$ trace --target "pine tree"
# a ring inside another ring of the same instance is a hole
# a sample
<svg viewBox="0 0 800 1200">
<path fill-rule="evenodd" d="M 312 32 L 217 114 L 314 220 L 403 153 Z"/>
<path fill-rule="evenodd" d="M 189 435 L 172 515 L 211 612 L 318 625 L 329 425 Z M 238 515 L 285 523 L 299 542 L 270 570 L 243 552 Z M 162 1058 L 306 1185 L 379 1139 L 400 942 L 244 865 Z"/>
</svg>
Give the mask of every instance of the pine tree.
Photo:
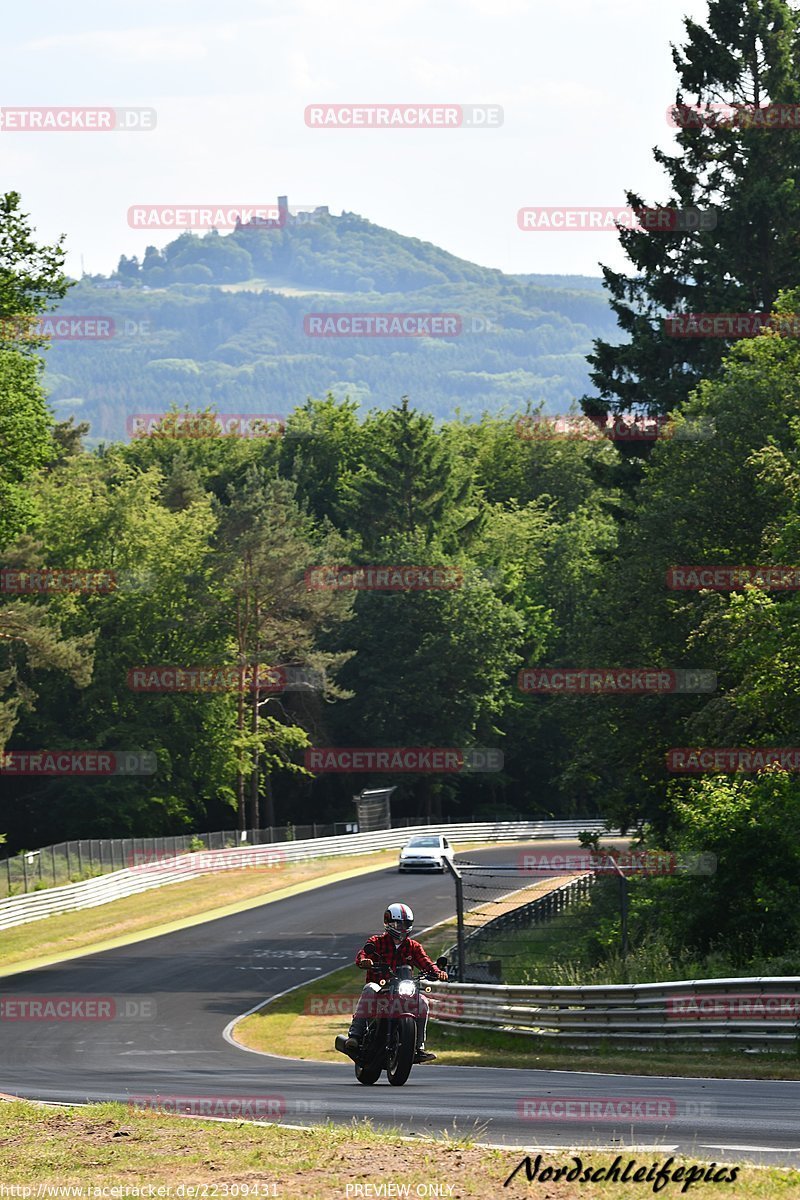
<svg viewBox="0 0 800 1200">
<path fill-rule="evenodd" d="M 351 482 L 343 505 L 351 526 L 360 534 L 366 548 L 374 548 L 385 538 L 422 535 L 428 543 L 441 534 L 443 525 L 467 499 L 471 482 L 458 479 L 453 457 L 434 429 L 433 417 L 410 409 L 408 396 L 403 396 L 400 404 L 380 416 L 376 425 L 376 435 L 365 449 L 366 464 Z"/>
<path fill-rule="evenodd" d="M 676 154 L 654 149 L 654 157 L 668 175 L 672 191 L 667 206 L 717 210 L 717 228 L 686 233 L 620 230 L 620 240 L 634 270 L 630 275 L 604 268 L 605 281 L 620 328 L 631 340 L 619 346 L 598 340 L 589 359 L 599 397 L 584 397 L 583 408 L 588 415 L 642 408 L 651 413 L 666 414 L 685 399 L 701 378 L 718 376 L 722 358 L 732 342 L 724 337 L 674 337 L 666 331 L 664 317 L 679 313 L 769 313 L 780 290 L 795 285 L 800 277 L 800 130 L 764 127 L 746 119 L 747 110 L 777 103 L 796 104 L 800 98 L 800 17 L 786 0 L 709 0 L 708 28 L 686 18 L 687 43 L 671 50 L 680 81 L 672 118 L 678 126 Z M 694 128 L 685 106 L 707 111 L 722 104 L 747 107 L 737 120 L 708 115 Z M 639 194 L 627 192 L 628 204 L 635 209 L 645 207 Z"/>
</svg>

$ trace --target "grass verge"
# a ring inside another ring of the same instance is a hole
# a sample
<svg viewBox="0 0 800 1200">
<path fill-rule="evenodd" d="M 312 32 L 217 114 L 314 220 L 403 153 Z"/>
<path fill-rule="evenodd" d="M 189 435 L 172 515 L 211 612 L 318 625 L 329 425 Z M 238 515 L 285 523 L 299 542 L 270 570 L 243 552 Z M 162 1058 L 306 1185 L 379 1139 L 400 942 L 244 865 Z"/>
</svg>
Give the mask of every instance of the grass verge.
<svg viewBox="0 0 800 1200">
<path fill-rule="evenodd" d="M 74 1200 L 129 1195 L 149 1185 L 164 1189 L 164 1198 L 254 1196 L 309 1200 L 342 1200 L 349 1196 L 389 1194 L 387 1184 L 408 1186 L 407 1196 L 443 1196 L 458 1200 L 475 1197 L 546 1195 L 552 1200 L 607 1200 L 608 1183 L 549 1182 L 544 1193 L 539 1182 L 535 1192 L 522 1170 L 505 1189 L 504 1183 L 522 1159 L 523 1151 L 488 1149 L 467 1138 L 415 1139 L 413 1146 L 393 1132 L 378 1131 L 365 1122 L 343 1127 L 328 1125 L 303 1130 L 133 1112 L 122 1105 L 108 1104 L 79 1108 L 55 1108 L 14 1101 L 0 1104 L 0 1180 L 5 1186 L 31 1189 L 10 1195 L 49 1197 L 45 1187 L 71 1188 Z M 691 1197 L 764 1200 L 787 1200 L 800 1190 L 800 1172 L 786 1169 L 741 1168 L 735 1181 L 692 1185 Z M 668 1153 L 621 1151 L 621 1168 L 631 1159 L 650 1169 L 655 1161 L 666 1164 Z M 614 1200 L 636 1200 L 652 1186 L 618 1182 L 613 1185 Z M 577 1150 L 584 1170 L 611 1166 L 614 1155 Z M 543 1152 L 540 1167 L 575 1166 L 567 1151 Z M 681 1194 L 678 1181 L 661 1194 Z M 672 1159 L 670 1171 L 691 1160 Z"/>
<path fill-rule="evenodd" d="M 541 1037 L 462 1029 L 432 1022 L 426 1044 L 437 1054 L 439 1062 L 446 1065 L 512 1067 L 545 1070 L 582 1071 L 653 1076 L 795 1080 L 800 1078 L 800 1059 L 795 1055 L 772 1053 L 753 1055 L 722 1049 L 701 1051 L 694 1047 L 684 1049 L 667 1044 L 647 1049 L 630 1048 L 610 1043 L 579 1049 Z M 350 1018 L 344 999 L 357 996 L 363 984 L 363 973 L 352 965 L 286 994 L 258 1012 L 236 1023 L 233 1037 L 245 1047 L 305 1059 L 342 1062 L 342 1056 L 332 1047 L 336 1034 L 347 1030 Z M 434 957 L 454 942 L 454 924 L 439 926 L 424 938 L 426 950 Z M 335 1004 L 336 1012 L 325 1012 Z"/>
<path fill-rule="evenodd" d="M 253 901 L 253 905 L 281 890 L 346 872 L 386 868 L 396 862 L 397 850 L 388 850 L 365 854 L 316 859 L 294 864 L 280 864 L 210 873 L 185 881 L 170 884 L 93 908 L 49 917 L 3 931 L 0 947 L 0 970 L 36 959 L 75 952 L 102 943 L 157 929 L 168 920 L 171 924 L 204 914 L 211 919 L 215 911 L 231 905 Z"/>
<path fill-rule="evenodd" d="M 275 892 L 350 872 L 386 869 L 396 865 L 398 850 L 394 848 L 358 855 L 333 856 L 300 862 L 208 873 L 198 878 L 163 886 L 144 893 L 73 913 L 54 916 L 3 931 L 0 943 L 0 978 L 7 967 L 18 971 L 21 967 L 47 965 L 42 960 L 68 956 L 88 949 L 111 948 L 111 944 L 168 931 L 171 926 L 202 917 L 209 919 L 226 914 L 226 908 L 233 905 L 254 906 Z M 495 849 L 498 843 L 477 843 L 461 849 L 474 850 L 490 846 Z M 505 843 L 510 850 L 527 843 Z M 164 924 L 168 913 L 169 926 Z"/>
</svg>

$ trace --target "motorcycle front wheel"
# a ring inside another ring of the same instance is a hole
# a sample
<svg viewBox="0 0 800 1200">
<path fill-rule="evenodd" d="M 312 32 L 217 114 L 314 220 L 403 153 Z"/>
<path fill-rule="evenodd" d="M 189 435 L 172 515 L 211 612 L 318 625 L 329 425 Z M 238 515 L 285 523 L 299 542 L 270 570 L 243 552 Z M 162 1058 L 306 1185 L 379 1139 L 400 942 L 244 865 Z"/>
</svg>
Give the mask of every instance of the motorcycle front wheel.
<svg viewBox="0 0 800 1200">
<path fill-rule="evenodd" d="M 364 1085 L 373 1085 L 381 1075 L 384 1063 L 385 1029 L 380 1026 L 369 1028 L 364 1047 L 362 1061 L 355 1066 L 355 1072 L 358 1082 Z"/>
<path fill-rule="evenodd" d="M 416 1042 L 416 1022 L 412 1019 L 407 1018 L 397 1021 L 396 1039 L 394 1042 L 387 1067 L 387 1077 L 390 1083 L 395 1086 L 402 1086 L 408 1078 L 413 1064 Z"/>
<path fill-rule="evenodd" d="M 356 1065 L 355 1070 L 356 1077 L 359 1083 L 363 1085 L 372 1085 L 379 1079 L 383 1067 L 371 1064 L 368 1066 L 360 1065 Z"/>
</svg>

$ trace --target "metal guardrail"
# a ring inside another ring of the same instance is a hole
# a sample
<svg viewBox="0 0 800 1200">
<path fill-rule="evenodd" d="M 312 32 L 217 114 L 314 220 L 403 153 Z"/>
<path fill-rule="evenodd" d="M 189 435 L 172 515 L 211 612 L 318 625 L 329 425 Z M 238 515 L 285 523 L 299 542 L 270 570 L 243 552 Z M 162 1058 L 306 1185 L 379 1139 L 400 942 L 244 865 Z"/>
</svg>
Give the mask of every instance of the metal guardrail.
<svg viewBox="0 0 800 1200">
<path fill-rule="evenodd" d="M 351 855 L 389 848 L 398 848 L 415 833 L 444 833 L 454 841 L 491 842 L 574 837 L 582 830 L 602 832 L 604 821 L 577 820 L 573 821 L 505 822 L 484 822 L 442 825 L 429 825 L 274 844 L 176 855 L 168 854 L 158 861 L 124 869 L 90 880 L 35 892 L 0 901 L 0 930 L 58 914 L 96 906 L 157 887 L 220 870 L 270 866 L 329 856 Z"/>
<path fill-rule="evenodd" d="M 465 936 L 464 941 L 465 956 L 470 949 L 479 953 L 481 944 L 492 940 L 494 936 L 506 930 L 528 928 L 558 915 L 576 901 L 586 897 L 596 880 L 595 872 L 588 872 L 492 919 Z M 455 945 L 444 952 L 453 964 L 454 974 L 460 970 L 458 946 Z M 465 971 L 469 969 L 469 962 L 464 962 Z M 462 867 L 462 873 L 468 868 Z"/>
<path fill-rule="evenodd" d="M 580 1043 L 603 1040 L 635 1042 L 683 1042 L 722 1043 L 771 1049 L 796 1048 L 800 1034 L 800 976 L 697 980 L 647 984 L 570 986 L 467 984 L 431 984 L 431 1020 L 447 1026 L 540 1036 Z"/>
<path fill-rule="evenodd" d="M 6 897 L 95 877 L 138 864 L 150 853 L 178 855 L 198 850 L 217 850 L 244 845 L 252 846 L 349 834 L 358 830 L 354 822 L 288 824 L 241 831 L 228 830 L 190 834 L 140 837 L 75 839 L 17 853 L 0 860 L 0 893 L 4 887 Z M 397 818 L 392 827 L 415 826 L 418 818 Z"/>
</svg>

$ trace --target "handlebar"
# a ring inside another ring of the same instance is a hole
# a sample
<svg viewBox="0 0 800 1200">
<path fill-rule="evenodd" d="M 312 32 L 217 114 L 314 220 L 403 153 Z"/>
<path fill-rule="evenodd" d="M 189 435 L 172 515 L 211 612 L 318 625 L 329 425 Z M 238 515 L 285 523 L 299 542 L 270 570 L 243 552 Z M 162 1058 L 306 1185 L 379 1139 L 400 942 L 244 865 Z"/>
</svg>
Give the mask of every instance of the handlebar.
<svg viewBox="0 0 800 1200">
<path fill-rule="evenodd" d="M 389 978 L 395 977 L 396 972 L 387 964 L 376 960 L 372 960 L 372 965 L 368 967 L 365 964 L 362 969 L 372 970 L 384 974 Z M 426 973 L 420 969 L 416 979 L 426 979 L 434 981 L 438 981 L 438 976 Z"/>
</svg>

